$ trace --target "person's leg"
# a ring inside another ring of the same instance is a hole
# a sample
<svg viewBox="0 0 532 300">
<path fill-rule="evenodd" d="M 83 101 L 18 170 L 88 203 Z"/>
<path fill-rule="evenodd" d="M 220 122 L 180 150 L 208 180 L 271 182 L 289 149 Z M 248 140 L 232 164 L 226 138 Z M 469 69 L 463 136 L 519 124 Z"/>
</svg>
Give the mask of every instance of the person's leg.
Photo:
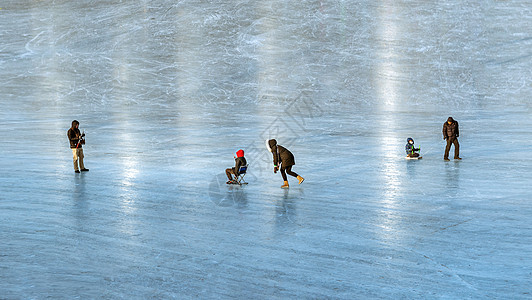
<svg viewBox="0 0 532 300">
<path fill-rule="evenodd" d="M 444 155 L 444 159 L 448 159 L 449 155 L 450 148 L 452 143 L 452 138 L 449 138 L 445 141 L 447 142 Z"/>
<path fill-rule="evenodd" d="M 79 172 L 78 163 L 78 156 L 77 149 L 72 149 L 73 156 L 73 160 L 74 170 L 77 172 Z"/>
<path fill-rule="evenodd" d="M 85 170 L 84 162 L 83 161 L 84 158 L 83 149 L 81 148 L 76 149 L 78 150 L 79 164 L 79 168 L 80 166 L 81 171 Z"/>
<path fill-rule="evenodd" d="M 288 166 L 286 169 L 286 171 L 288 174 L 297 178 L 299 182 L 297 183 L 301 184 L 304 180 L 304 178 L 299 175 L 291 170 L 292 166 Z"/>
<path fill-rule="evenodd" d="M 459 150 L 460 146 L 457 138 L 456 137 L 453 141 L 454 147 L 455 147 L 454 152 L 454 158 L 457 159 L 459 158 Z"/>
<path fill-rule="evenodd" d="M 231 175 L 233 171 L 232 168 L 228 168 L 227 170 L 226 168 L 226 174 L 228 178 L 230 181 L 233 180 L 232 175 Z"/>
<path fill-rule="evenodd" d="M 286 173 L 294 177 L 298 177 L 299 175 L 291 170 L 292 166 L 288 166 L 287 168 L 286 166 Z"/>
<path fill-rule="evenodd" d="M 281 166 L 280 170 L 282 177 L 284 181 L 287 181 L 286 170 L 287 169 L 283 166 Z"/>
<path fill-rule="evenodd" d="M 286 169 L 282 164 L 280 170 L 280 171 L 284 181 L 283 186 L 282 184 L 281 188 L 289 188 L 289 185 L 287 179 L 286 173 Z"/>
</svg>

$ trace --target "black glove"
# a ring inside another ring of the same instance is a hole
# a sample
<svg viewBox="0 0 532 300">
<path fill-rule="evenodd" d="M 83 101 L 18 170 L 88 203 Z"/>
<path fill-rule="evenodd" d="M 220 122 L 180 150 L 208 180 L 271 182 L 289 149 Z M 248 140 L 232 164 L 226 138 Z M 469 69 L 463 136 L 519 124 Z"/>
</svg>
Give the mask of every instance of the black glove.
<svg viewBox="0 0 532 300">
<path fill-rule="evenodd" d="M 274 173 L 277 173 L 278 169 L 278 167 L 276 166 L 274 166 Z"/>
</svg>

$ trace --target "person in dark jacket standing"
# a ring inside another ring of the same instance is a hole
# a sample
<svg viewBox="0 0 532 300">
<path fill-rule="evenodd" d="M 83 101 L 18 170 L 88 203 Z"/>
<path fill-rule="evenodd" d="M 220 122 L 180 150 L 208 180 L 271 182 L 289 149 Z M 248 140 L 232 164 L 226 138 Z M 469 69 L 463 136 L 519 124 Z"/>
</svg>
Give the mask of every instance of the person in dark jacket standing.
<svg viewBox="0 0 532 300">
<path fill-rule="evenodd" d="M 457 138 L 459 137 L 459 127 L 458 122 L 451 117 L 449 117 L 447 121 L 443 124 L 443 129 L 442 131 L 444 140 L 446 140 L 446 146 L 444 156 L 444 161 L 449 161 L 449 152 L 452 144 L 454 144 L 455 149 L 454 150 L 454 159 L 461 160 L 459 156 L 459 143 Z"/>
<path fill-rule="evenodd" d="M 80 169 L 83 172 L 89 171 L 89 169 L 85 168 L 83 160 L 84 156 L 82 146 L 86 141 L 82 138 L 86 135 L 84 133 L 82 134 L 79 129 L 79 123 L 77 120 L 73 120 L 72 123 L 71 128 L 68 130 L 67 135 L 73 155 L 73 161 L 75 173 L 80 173 Z M 79 163 L 79 169 L 78 166 L 78 161 Z"/>
<path fill-rule="evenodd" d="M 240 174 L 239 173 L 240 167 L 248 165 L 247 164 L 247 162 L 244 156 L 244 151 L 241 149 L 236 152 L 237 157 L 235 157 L 235 167 L 230 168 L 226 169 L 226 174 L 229 180 L 228 182 L 227 180 L 227 184 L 236 184 L 237 182 L 236 180 Z M 233 179 L 232 175 L 234 175 L 236 179 Z"/>
<path fill-rule="evenodd" d="M 295 159 L 292 153 L 287 149 L 277 144 L 277 142 L 274 138 L 267 141 L 267 146 L 270 152 L 273 154 L 274 172 L 275 174 L 279 169 L 284 180 L 284 184 L 280 188 L 289 188 L 289 186 L 286 174 L 288 173 L 290 175 L 297 178 L 300 185 L 305 179 L 291 170 L 292 166 L 295 165 Z"/>
</svg>

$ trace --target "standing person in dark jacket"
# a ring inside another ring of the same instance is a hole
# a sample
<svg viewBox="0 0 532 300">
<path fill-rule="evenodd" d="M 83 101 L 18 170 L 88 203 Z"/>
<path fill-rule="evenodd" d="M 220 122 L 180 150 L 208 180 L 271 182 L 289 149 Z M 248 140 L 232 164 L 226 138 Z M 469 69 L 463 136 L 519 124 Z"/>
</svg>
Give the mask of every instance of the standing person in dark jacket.
<svg viewBox="0 0 532 300">
<path fill-rule="evenodd" d="M 287 149 L 279 145 L 277 145 L 277 141 L 274 139 L 269 139 L 267 143 L 268 148 L 273 155 L 274 173 L 276 173 L 280 169 L 284 182 L 281 188 L 288 188 L 289 186 L 286 174 L 287 173 L 292 176 L 297 178 L 300 185 L 305 179 L 291 170 L 292 166 L 295 165 L 295 159 L 292 153 Z"/>
<path fill-rule="evenodd" d="M 446 146 L 444 156 L 444 161 L 449 161 L 449 152 L 452 144 L 454 144 L 455 149 L 454 150 L 454 159 L 461 160 L 459 156 L 459 143 L 457 138 L 459 137 L 459 127 L 458 122 L 451 117 L 449 117 L 447 121 L 443 125 L 443 129 L 442 131 L 444 140 L 446 140 Z"/>
<path fill-rule="evenodd" d="M 229 180 L 228 182 L 227 180 L 227 184 L 236 184 L 237 182 L 236 180 L 240 174 L 239 175 L 239 171 L 240 167 L 245 166 L 247 165 L 247 161 L 244 157 L 244 151 L 241 149 L 236 152 L 237 157 L 235 157 L 235 167 L 226 169 L 226 174 Z M 232 175 L 234 175 L 235 179 L 232 178 Z"/>
<path fill-rule="evenodd" d="M 80 169 L 83 172 L 90 170 L 85 168 L 83 161 L 84 156 L 82 146 L 85 142 L 84 138 L 85 134 L 80 133 L 79 127 L 79 123 L 77 120 L 73 120 L 72 123 L 71 128 L 68 130 L 67 135 L 70 143 L 70 147 L 73 153 L 73 161 L 75 173 L 80 173 Z M 79 169 L 78 166 L 78 161 L 79 163 Z"/>
</svg>

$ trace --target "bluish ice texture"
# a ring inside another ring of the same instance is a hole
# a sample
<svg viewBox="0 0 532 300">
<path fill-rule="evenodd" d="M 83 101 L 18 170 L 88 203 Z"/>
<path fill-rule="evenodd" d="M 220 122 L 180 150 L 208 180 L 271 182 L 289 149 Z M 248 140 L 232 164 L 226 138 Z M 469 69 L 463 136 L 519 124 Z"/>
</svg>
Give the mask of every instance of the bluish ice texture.
<svg viewBox="0 0 532 300">
<path fill-rule="evenodd" d="M 0 299 L 141 299 L 145 298 L 296 299 L 470 299 L 530 299 L 532 295 L 532 116 L 532 6 L 530 1 L 403 1 L 391 0 L 369 1 L 22 1 L 8 0 L 0 3 Z M 307 179 L 301 186 L 291 177 L 289 190 L 281 190 L 281 174 L 273 174 L 272 158 L 263 141 L 272 137 L 296 155 L 294 170 Z M 75 118 L 86 133 L 85 164 L 91 171 L 75 175 L 66 133 Z M 442 124 L 451 115 L 460 123 L 461 161 L 443 162 Z M 224 169 L 234 165 L 233 154 L 242 147 L 250 164 L 246 186 L 226 186 Z M 421 148 L 422 161 L 404 160 L 404 143 L 411 136 Z"/>
</svg>

